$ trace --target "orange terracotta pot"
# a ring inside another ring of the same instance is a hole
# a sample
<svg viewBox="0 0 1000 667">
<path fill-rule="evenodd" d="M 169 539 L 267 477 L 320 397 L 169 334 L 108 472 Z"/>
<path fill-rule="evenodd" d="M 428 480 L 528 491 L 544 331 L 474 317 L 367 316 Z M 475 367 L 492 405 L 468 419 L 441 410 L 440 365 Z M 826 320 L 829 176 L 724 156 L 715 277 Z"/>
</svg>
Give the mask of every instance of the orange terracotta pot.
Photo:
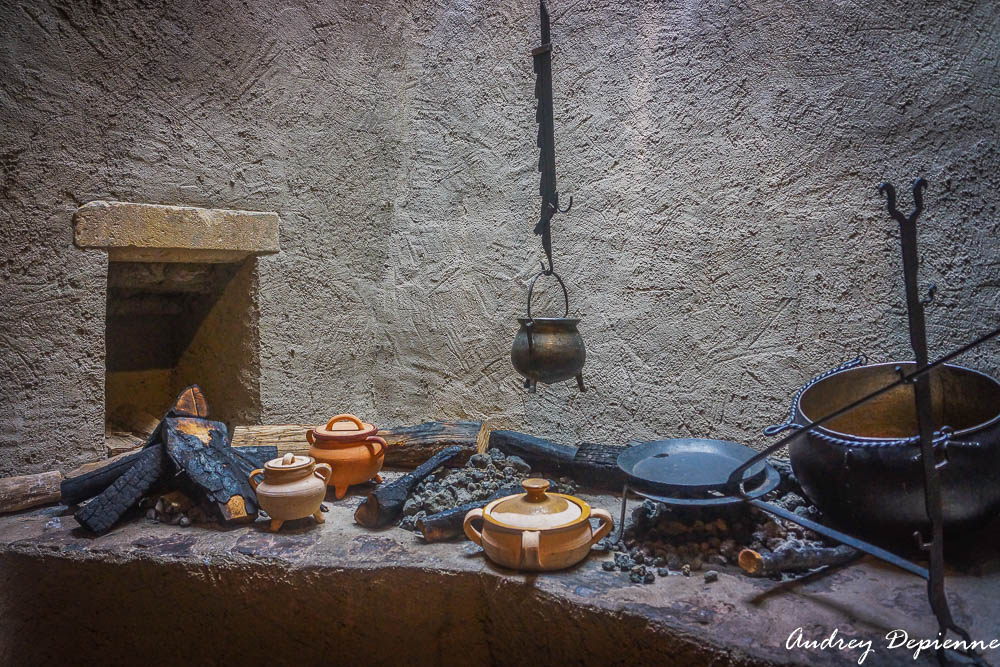
<svg viewBox="0 0 1000 667">
<path fill-rule="evenodd" d="M 374 425 L 364 423 L 354 415 L 340 414 L 329 420 L 325 427 L 313 428 L 306 432 L 306 437 L 311 446 L 309 454 L 318 461 L 329 464 L 333 471 L 327 483 L 335 489 L 335 497 L 342 500 L 349 486 L 365 483 L 371 480 L 381 484 L 379 472 L 383 464 L 387 446 L 386 441 L 376 435 L 377 429 Z"/>
<path fill-rule="evenodd" d="M 497 564 L 513 569 L 536 571 L 558 570 L 569 567 L 586 558 L 593 544 L 611 532 L 614 518 L 604 509 L 593 509 L 583 500 L 573 496 L 545 492 L 550 483 L 543 479 L 525 479 L 522 484 L 527 492 L 493 501 L 484 508 L 470 511 L 464 519 L 464 530 L 469 539 L 482 546 L 487 556 Z M 594 532 L 589 520 L 592 517 L 600 520 L 601 526 Z M 482 519 L 482 530 L 477 530 L 473 524 Z"/>
</svg>

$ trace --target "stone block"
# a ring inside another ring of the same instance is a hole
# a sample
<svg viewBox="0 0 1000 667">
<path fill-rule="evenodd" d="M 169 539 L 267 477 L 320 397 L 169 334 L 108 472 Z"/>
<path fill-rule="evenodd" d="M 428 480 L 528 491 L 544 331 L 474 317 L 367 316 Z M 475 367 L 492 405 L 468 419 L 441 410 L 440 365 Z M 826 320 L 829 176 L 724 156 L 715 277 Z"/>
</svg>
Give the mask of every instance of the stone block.
<svg viewBox="0 0 1000 667">
<path fill-rule="evenodd" d="M 273 254 L 280 250 L 277 213 L 105 201 L 92 201 L 77 209 L 73 219 L 75 244 L 81 248 L 98 248 L 107 250 L 110 261 L 151 262 L 238 262 L 251 255 Z"/>
</svg>

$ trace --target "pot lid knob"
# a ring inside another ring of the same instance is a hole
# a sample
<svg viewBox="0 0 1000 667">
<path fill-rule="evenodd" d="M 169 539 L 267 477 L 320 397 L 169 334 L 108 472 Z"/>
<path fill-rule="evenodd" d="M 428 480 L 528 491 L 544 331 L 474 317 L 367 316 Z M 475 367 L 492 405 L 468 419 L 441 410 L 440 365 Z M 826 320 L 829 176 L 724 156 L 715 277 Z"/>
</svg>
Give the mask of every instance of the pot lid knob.
<svg viewBox="0 0 1000 667">
<path fill-rule="evenodd" d="M 285 454 L 281 460 L 282 465 L 288 466 L 295 463 L 295 456 L 293 452 L 289 452 Z"/>
<path fill-rule="evenodd" d="M 544 502 L 547 498 L 546 491 L 550 486 L 549 480 L 541 478 L 529 478 L 522 481 L 522 486 L 526 492 L 526 496 L 525 500 L 528 502 Z"/>
</svg>

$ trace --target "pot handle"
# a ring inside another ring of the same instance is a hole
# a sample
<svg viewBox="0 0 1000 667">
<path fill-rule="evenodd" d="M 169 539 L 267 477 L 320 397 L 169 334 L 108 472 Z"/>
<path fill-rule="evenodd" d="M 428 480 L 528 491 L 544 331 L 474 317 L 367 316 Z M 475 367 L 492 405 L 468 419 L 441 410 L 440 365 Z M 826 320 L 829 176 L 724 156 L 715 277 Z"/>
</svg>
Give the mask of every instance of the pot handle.
<svg viewBox="0 0 1000 667">
<path fill-rule="evenodd" d="M 310 445 L 314 445 L 315 443 L 314 435 L 313 433 L 313 429 L 310 429 L 306 431 L 306 438 Z"/>
<path fill-rule="evenodd" d="M 328 483 L 332 475 L 332 468 L 330 464 L 324 463 L 320 463 L 315 466 L 314 470 L 314 474 L 318 477 L 324 481 L 324 483 Z M 326 471 L 326 474 L 321 474 L 322 469 Z"/>
<path fill-rule="evenodd" d="M 805 391 L 817 383 L 839 372 L 868 364 L 868 358 L 863 352 L 853 359 L 843 363 L 835 368 L 826 371 L 814 377 L 798 389 L 793 397 L 788 416 L 785 422 L 766 427 L 762 432 L 767 436 L 775 436 L 789 429 L 798 429 L 802 427 L 795 420 L 795 411 L 800 398 Z"/>
<path fill-rule="evenodd" d="M 544 275 L 551 275 L 555 277 L 563 291 L 564 299 L 564 318 L 568 317 L 568 292 L 561 278 L 553 271 L 547 271 L 543 270 L 535 275 L 532 279 L 529 285 L 527 308 L 527 318 L 529 321 L 533 319 L 531 312 L 531 306 L 533 289 L 538 278 Z"/>
<path fill-rule="evenodd" d="M 342 413 L 335 416 L 329 420 L 324 430 L 332 430 L 332 426 L 336 423 L 342 421 L 351 421 L 356 426 L 358 430 L 362 430 L 364 425 L 360 419 L 354 415 L 346 413 Z"/>
<path fill-rule="evenodd" d="M 463 522 L 463 530 L 469 540 L 481 546 L 482 544 L 482 535 L 480 531 L 476 530 L 472 523 L 475 519 L 482 519 L 483 515 L 483 511 L 481 508 L 477 508 L 469 511 L 466 515 Z"/>
<path fill-rule="evenodd" d="M 522 562 L 524 566 L 534 569 L 541 569 L 542 565 L 540 561 L 539 543 L 540 541 L 540 531 L 534 531 L 526 530 L 522 532 Z"/>
<path fill-rule="evenodd" d="M 260 483 L 260 481 L 256 480 L 256 476 L 265 472 L 264 469 L 254 469 L 249 475 L 249 481 L 254 491 L 255 491 Z"/>
<path fill-rule="evenodd" d="M 372 442 L 376 442 L 381 444 L 381 451 L 374 451 L 374 448 L 369 447 L 373 449 L 372 456 L 377 457 L 386 453 L 388 446 L 387 442 L 381 437 L 376 435 L 366 437 L 366 441 Z"/>
<path fill-rule="evenodd" d="M 600 520 L 601 524 L 598 529 L 594 533 L 590 541 L 591 546 L 608 535 L 613 530 L 614 524 L 614 520 L 611 514 L 604 509 L 594 508 L 591 513 L 591 516 Z"/>
</svg>

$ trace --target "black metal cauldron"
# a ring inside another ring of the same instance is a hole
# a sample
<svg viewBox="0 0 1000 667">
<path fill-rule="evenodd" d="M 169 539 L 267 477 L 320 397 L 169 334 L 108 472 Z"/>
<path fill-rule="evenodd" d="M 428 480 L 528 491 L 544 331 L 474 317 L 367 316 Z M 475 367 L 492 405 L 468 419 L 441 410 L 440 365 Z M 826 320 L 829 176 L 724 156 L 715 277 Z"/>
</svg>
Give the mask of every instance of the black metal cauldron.
<svg viewBox="0 0 1000 667">
<path fill-rule="evenodd" d="M 581 391 L 586 391 L 582 375 L 582 371 L 586 358 L 585 344 L 577 328 L 580 319 L 568 318 L 568 293 L 561 279 L 553 272 L 535 274 L 529 286 L 527 310 L 527 317 L 518 319 L 520 327 L 514 339 L 511 351 L 512 366 L 525 378 L 524 387 L 534 393 L 537 381 L 549 384 L 575 378 Z M 541 275 L 553 275 L 558 281 L 563 290 L 565 309 L 564 316 L 560 318 L 542 318 L 532 317 L 531 310 L 532 293 L 535 282 Z"/>
<path fill-rule="evenodd" d="M 902 385 L 789 443 L 789 454 L 793 470 L 808 498 L 834 521 L 868 534 L 897 540 L 929 525 L 925 505 L 916 412 L 911 385 Z M 950 535 L 980 527 L 1000 513 L 1000 382 L 985 374 L 948 363 L 929 372 L 936 451 L 940 467 L 944 525 Z M 899 372 L 909 373 L 917 369 L 913 361 L 868 365 L 860 358 L 811 380 L 796 393 L 788 422 L 764 430 L 769 435 L 807 424 L 899 379 Z"/>
</svg>

